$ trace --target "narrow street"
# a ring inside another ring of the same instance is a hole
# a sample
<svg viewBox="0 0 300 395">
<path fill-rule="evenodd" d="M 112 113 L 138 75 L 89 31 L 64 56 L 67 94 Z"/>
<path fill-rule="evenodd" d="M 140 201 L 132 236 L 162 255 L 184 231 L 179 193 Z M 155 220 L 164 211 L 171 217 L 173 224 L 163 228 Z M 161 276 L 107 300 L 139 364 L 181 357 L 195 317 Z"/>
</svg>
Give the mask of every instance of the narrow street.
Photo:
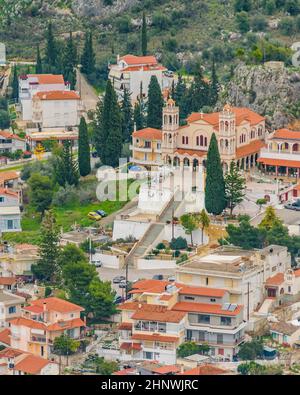
<svg viewBox="0 0 300 395">
<path fill-rule="evenodd" d="M 90 111 L 91 110 L 95 110 L 99 99 L 94 89 L 88 82 L 82 73 L 80 73 L 77 69 L 77 79 L 76 90 L 78 90 L 81 96 L 82 102 L 84 106 L 86 112 Z"/>
</svg>

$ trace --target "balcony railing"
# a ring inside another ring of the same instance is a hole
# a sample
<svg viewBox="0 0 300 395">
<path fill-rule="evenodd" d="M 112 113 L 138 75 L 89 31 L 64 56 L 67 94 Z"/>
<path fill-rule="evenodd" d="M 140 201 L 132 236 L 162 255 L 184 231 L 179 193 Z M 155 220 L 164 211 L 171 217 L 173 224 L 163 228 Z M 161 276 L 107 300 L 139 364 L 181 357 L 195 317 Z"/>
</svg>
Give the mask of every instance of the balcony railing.
<svg viewBox="0 0 300 395">
<path fill-rule="evenodd" d="M 36 336 L 31 336 L 30 340 L 31 342 L 42 343 L 46 343 L 47 341 L 46 337 Z"/>
</svg>

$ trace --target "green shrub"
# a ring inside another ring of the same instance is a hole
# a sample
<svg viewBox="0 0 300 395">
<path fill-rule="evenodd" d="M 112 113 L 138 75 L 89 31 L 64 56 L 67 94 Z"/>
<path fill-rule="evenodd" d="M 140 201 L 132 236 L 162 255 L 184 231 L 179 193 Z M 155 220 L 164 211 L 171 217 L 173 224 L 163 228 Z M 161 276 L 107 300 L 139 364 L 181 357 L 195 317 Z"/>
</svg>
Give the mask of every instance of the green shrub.
<svg viewBox="0 0 300 395">
<path fill-rule="evenodd" d="M 162 243 L 159 243 L 156 247 L 157 250 L 162 250 L 166 248 L 165 244 L 161 242 Z"/>
<path fill-rule="evenodd" d="M 186 249 L 187 247 L 187 241 L 183 237 L 179 237 L 177 238 L 173 238 L 170 243 L 170 248 L 173 250 L 179 250 Z"/>
</svg>

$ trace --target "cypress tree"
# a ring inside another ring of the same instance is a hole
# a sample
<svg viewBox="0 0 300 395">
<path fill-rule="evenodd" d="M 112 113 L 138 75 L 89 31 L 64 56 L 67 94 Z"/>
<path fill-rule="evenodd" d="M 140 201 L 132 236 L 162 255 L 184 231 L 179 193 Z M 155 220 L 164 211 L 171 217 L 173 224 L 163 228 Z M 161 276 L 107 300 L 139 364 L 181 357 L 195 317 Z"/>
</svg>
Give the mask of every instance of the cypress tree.
<svg viewBox="0 0 300 395">
<path fill-rule="evenodd" d="M 74 160 L 70 141 L 64 141 L 62 151 L 56 156 L 55 167 L 55 174 L 56 180 L 61 186 L 65 187 L 67 184 L 77 186 L 79 182 L 79 176 L 78 165 L 76 161 Z"/>
<path fill-rule="evenodd" d="M 209 86 L 207 82 L 205 81 L 200 67 L 199 70 L 194 79 L 194 81 L 190 88 L 189 93 L 191 100 L 191 111 L 197 112 L 198 111 L 204 106 L 209 105 Z"/>
<path fill-rule="evenodd" d="M 90 154 L 90 149 L 88 133 L 87 125 L 84 117 L 81 117 L 79 129 L 79 134 L 78 153 L 78 157 L 79 171 L 81 176 L 86 176 L 91 173 Z"/>
<path fill-rule="evenodd" d="M 36 65 L 35 69 L 36 73 L 37 74 L 42 74 L 43 72 L 42 62 L 40 54 L 39 44 L 37 47 Z"/>
<path fill-rule="evenodd" d="M 141 47 L 142 51 L 142 55 L 145 56 L 147 55 L 147 46 L 148 42 L 147 35 L 147 25 L 145 12 L 143 12 L 142 27 Z"/>
<path fill-rule="evenodd" d="M 186 108 L 186 104 L 185 101 L 187 90 L 186 85 L 181 75 L 179 73 L 178 80 L 178 81 L 174 89 L 173 98 L 177 105 L 179 106 L 180 118 L 181 121 L 187 117 L 189 113 L 188 108 Z"/>
<path fill-rule="evenodd" d="M 162 94 L 161 89 L 156 76 L 152 76 L 150 81 L 148 93 L 148 110 L 147 125 L 148 127 L 160 129 L 162 126 L 162 111 L 164 102 Z"/>
<path fill-rule="evenodd" d="M 105 96 L 103 103 L 99 104 L 97 110 L 98 114 L 96 116 L 97 119 L 94 134 L 95 144 L 98 155 L 100 157 L 103 164 L 115 167 L 117 166 L 121 155 L 123 142 L 122 135 L 122 126 L 121 112 L 117 101 L 117 97 L 110 80 L 107 81 Z"/>
<path fill-rule="evenodd" d="M 17 103 L 19 99 L 19 83 L 18 79 L 17 66 L 15 65 L 13 69 L 12 89 L 12 93 L 11 95 L 12 99 L 14 99 Z"/>
<path fill-rule="evenodd" d="M 87 32 L 85 36 L 85 40 L 84 47 L 81 59 L 82 68 L 82 72 L 87 75 L 92 74 L 95 70 L 95 54 L 93 48 L 93 39 L 92 34 L 91 32 Z"/>
<path fill-rule="evenodd" d="M 209 105 L 211 106 L 215 106 L 218 100 L 219 94 L 219 83 L 218 78 L 216 72 L 215 62 L 213 59 L 212 70 L 212 74 L 210 88 L 209 101 Z"/>
<path fill-rule="evenodd" d="M 207 171 L 205 191 L 205 206 L 207 211 L 212 214 L 217 215 L 222 213 L 226 206 L 225 185 L 223 173 L 217 140 L 214 132 L 211 139 L 207 156 Z"/>
<path fill-rule="evenodd" d="M 140 130 L 144 128 L 145 124 L 145 122 L 140 102 L 136 102 L 134 108 L 134 123 L 136 127 L 137 130 Z"/>
<path fill-rule="evenodd" d="M 123 142 L 129 142 L 133 129 L 133 114 L 129 90 L 125 88 L 124 90 L 122 104 L 121 102 L 122 123 L 122 130 Z"/>
<path fill-rule="evenodd" d="M 63 57 L 63 72 L 65 80 L 69 82 L 71 86 L 71 89 L 75 89 L 76 81 L 76 69 L 75 69 L 77 65 L 77 51 L 76 44 L 75 46 L 73 39 L 71 31 L 65 47 Z"/>
<path fill-rule="evenodd" d="M 56 42 L 53 33 L 52 25 L 51 20 L 48 25 L 46 36 L 45 63 L 46 61 L 46 63 L 50 69 L 50 70 L 54 71 L 54 69 L 57 65 L 57 57 L 58 55 Z"/>
</svg>

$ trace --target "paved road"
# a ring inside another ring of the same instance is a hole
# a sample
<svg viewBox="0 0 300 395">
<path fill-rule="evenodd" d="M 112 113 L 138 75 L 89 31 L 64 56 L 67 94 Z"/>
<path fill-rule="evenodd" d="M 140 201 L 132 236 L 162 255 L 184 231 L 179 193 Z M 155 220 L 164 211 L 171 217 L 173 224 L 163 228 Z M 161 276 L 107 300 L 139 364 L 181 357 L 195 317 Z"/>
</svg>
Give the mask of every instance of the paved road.
<svg viewBox="0 0 300 395">
<path fill-rule="evenodd" d="M 93 88 L 87 81 L 85 77 L 77 70 L 77 80 L 76 89 L 80 92 L 83 104 L 84 104 L 85 108 L 86 111 L 93 110 L 95 110 L 99 99 Z"/>
<path fill-rule="evenodd" d="M 284 221 L 285 225 L 296 225 L 300 224 L 300 212 L 292 211 L 294 210 L 280 209 L 275 209 L 276 213 L 278 217 Z M 261 221 L 264 215 L 264 213 L 262 213 L 252 221 L 253 226 L 254 225 L 258 225 Z"/>
<path fill-rule="evenodd" d="M 129 268 L 128 273 L 128 277 L 129 281 L 135 281 L 139 279 L 150 279 L 156 274 L 162 274 L 167 278 L 175 274 L 175 269 L 161 270 L 158 271 L 157 269 L 153 270 L 138 270 L 133 268 Z M 122 275 L 125 277 L 125 269 L 116 270 L 116 269 L 101 268 L 97 268 L 99 275 L 101 280 L 110 281 L 115 277 Z M 112 284 L 113 288 L 117 291 L 117 294 L 123 296 L 122 293 L 125 290 L 120 289 L 118 284 Z"/>
</svg>

